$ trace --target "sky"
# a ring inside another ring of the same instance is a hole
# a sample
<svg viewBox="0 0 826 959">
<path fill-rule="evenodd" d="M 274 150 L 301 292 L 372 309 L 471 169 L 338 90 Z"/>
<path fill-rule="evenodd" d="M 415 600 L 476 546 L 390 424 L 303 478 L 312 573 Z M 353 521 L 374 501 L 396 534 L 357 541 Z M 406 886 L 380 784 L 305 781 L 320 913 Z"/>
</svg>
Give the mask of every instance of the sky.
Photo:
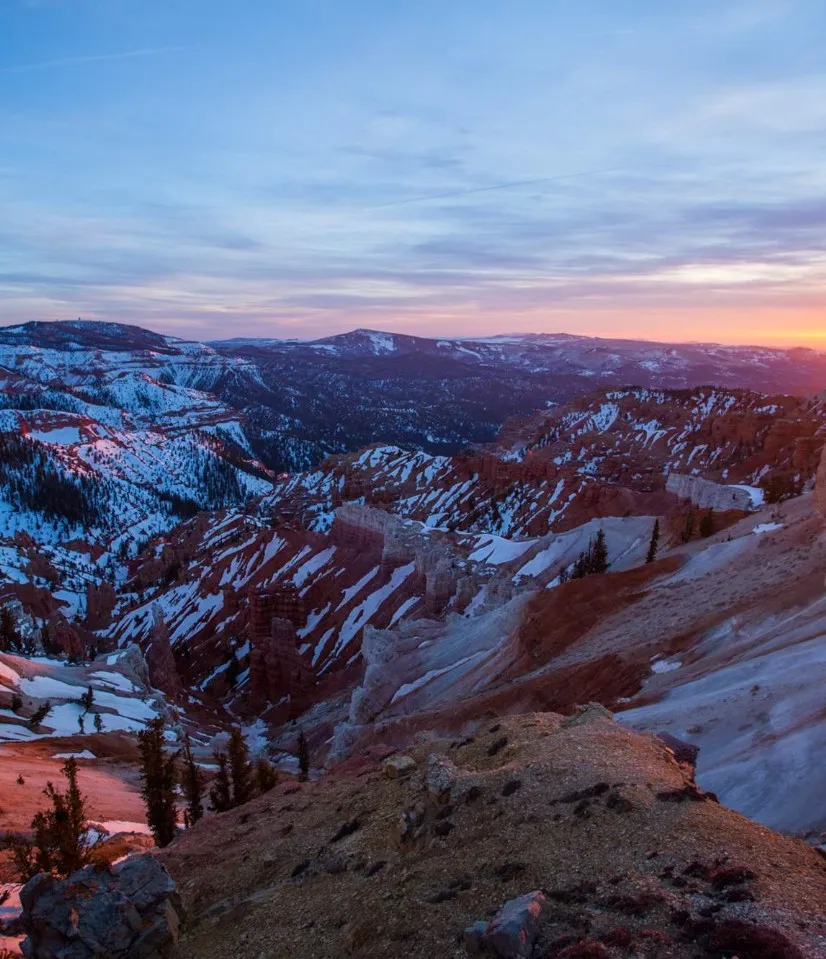
<svg viewBox="0 0 826 959">
<path fill-rule="evenodd" d="M 534 331 L 826 348 L 826 2 L 811 0 L 233 0 L 0 0 L 0 325 L 77 317 L 131 323 L 196 340 L 234 336 L 317 337 L 361 327 L 441 337 Z"/>
</svg>

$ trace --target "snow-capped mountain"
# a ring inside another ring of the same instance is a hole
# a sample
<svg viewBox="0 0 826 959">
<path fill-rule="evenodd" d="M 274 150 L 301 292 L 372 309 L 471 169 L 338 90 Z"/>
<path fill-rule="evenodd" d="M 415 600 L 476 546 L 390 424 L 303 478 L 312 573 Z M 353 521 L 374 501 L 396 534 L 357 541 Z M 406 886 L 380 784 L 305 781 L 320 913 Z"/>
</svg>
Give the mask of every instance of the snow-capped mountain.
<svg viewBox="0 0 826 959">
<path fill-rule="evenodd" d="M 376 442 L 413 447 L 434 454 L 452 454 L 468 445 L 493 441 L 506 418 L 529 415 L 606 385 L 679 389 L 707 385 L 802 395 L 826 388 L 826 355 L 809 350 L 781 350 L 696 344 L 675 345 L 545 334 L 513 335 L 472 339 L 436 339 L 362 330 L 314 341 L 241 339 L 199 344 L 121 324 L 75 321 L 0 328 L 0 396 L 5 404 L 76 412 L 117 425 L 122 410 L 141 426 L 231 428 L 257 459 L 275 471 L 307 469 L 332 453 L 352 451 Z M 8 400 L 9 390 L 23 399 Z"/>
<path fill-rule="evenodd" d="M 567 710 L 589 699 L 629 712 L 628 723 L 669 725 L 667 700 L 684 676 L 693 684 L 675 715 L 673 732 L 705 744 L 710 781 L 768 823 L 780 822 L 777 808 L 763 791 L 736 792 L 735 772 L 744 755 L 755 780 L 782 761 L 776 743 L 807 729 L 806 751 L 820 749 L 823 723 L 815 709 L 822 581 L 823 528 L 810 492 L 826 440 L 825 401 L 694 382 L 713 376 L 771 384 L 795 376 L 818 379 L 818 354 L 805 355 L 795 373 L 792 355 L 777 351 L 598 343 L 570 337 L 512 336 L 470 341 L 434 340 L 362 331 L 315 342 L 194 344 L 132 328 L 80 323 L 24 326 L 0 332 L 0 605 L 11 612 L 28 649 L 45 642 L 82 662 L 94 651 L 146 658 L 146 683 L 192 724 L 236 722 L 270 732 L 273 745 L 284 747 L 299 715 L 323 762 L 336 763 L 381 728 L 391 736 L 529 709 Z M 768 739 L 759 695 L 735 708 L 713 702 L 714 678 L 738 686 L 753 648 L 755 683 L 779 705 Z M 818 830 L 823 826 L 807 800 L 783 826 Z M 726 746 L 740 715 L 747 729 L 736 757 Z M 683 720 L 703 710 L 709 727 L 692 734 Z M 2 701 L 0 710 L 18 734 L 23 720 Z M 308 467 L 284 476 L 270 467 L 307 461 Z M 804 774 L 786 770 L 791 790 L 802 789 Z M 783 575 L 792 568 L 799 588 L 791 590 Z"/>
</svg>

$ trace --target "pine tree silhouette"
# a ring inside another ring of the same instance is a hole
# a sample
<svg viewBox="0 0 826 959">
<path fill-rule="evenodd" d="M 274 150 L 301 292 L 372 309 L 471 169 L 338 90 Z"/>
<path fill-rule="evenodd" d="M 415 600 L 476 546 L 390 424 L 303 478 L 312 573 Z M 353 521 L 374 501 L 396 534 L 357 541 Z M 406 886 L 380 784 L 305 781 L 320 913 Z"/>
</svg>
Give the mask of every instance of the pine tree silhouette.
<svg viewBox="0 0 826 959">
<path fill-rule="evenodd" d="M 309 747 L 302 728 L 299 732 L 297 748 L 297 755 L 299 767 L 299 780 L 306 781 L 309 775 L 310 764 Z"/>
<path fill-rule="evenodd" d="M 658 549 L 660 530 L 659 519 L 655 519 L 655 523 L 653 527 L 646 561 L 647 565 L 655 561 Z"/>
<path fill-rule="evenodd" d="M 259 794 L 263 794 L 274 788 L 278 781 L 278 775 L 274 766 L 264 757 L 259 757 L 255 764 L 255 777 L 256 787 Z"/>
<path fill-rule="evenodd" d="M 185 818 L 187 827 L 193 827 L 202 817 L 204 812 L 203 803 L 203 783 L 201 773 L 192 753 L 190 738 L 188 732 L 185 737 L 183 756 L 183 770 L 181 780 L 181 784 L 186 802 Z"/>
<path fill-rule="evenodd" d="M 601 527 L 597 533 L 594 542 L 592 552 L 592 565 L 591 572 L 598 574 L 606 573 L 609 567 L 607 545 L 604 531 Z"/>
<path fill-rule="evenodd" d="M 229 772 L 229 760 L 225 751 L 217 750 L 213 754 L 218 769 L 209 792 L 212 809 L 217 812 L 226 811 L 232 807 L 231 786 Z"/>
<path fill-rule="evenodd" d="M 175 788 L 176 780 L 176 754 L 167 755 L 164 750 L 164 722 L 161 716 L 147 722 L 146 728 L 138 733 L 138 742 L 141 759 L 141 794 L 146 805 L 147 822 L 151 829 L 157 845 L 163 847 L 169 844 L 175 837 L 177 829 L 177 818 Z"/>
<path fill-rule="evenodd" d="M 232 806 L 242 805 L 252 799 L 252 770 L 247 743 L 240 729 L 235 726 L 231 731 L 228 746 L 228 753 L 232 791 Z"/>
<path fill-rule="evenodd" d="M 14 864 L 22 880 L 26 881 L 40 871 L 65 877 L 87 864 L 90 857 L 90 843 L 85 799 L 82 795 L 78 783 L 78 768 L 76 759 L 70 758 L 63 763 L 62 772 L 67 781 L 66 791 L 59 790 L 49 781 L 43 791 L 50 802 L 50 808 L 37 813 L 32 819 L 33 841 L 15 839 L 9 843 Z"/>
</svg>

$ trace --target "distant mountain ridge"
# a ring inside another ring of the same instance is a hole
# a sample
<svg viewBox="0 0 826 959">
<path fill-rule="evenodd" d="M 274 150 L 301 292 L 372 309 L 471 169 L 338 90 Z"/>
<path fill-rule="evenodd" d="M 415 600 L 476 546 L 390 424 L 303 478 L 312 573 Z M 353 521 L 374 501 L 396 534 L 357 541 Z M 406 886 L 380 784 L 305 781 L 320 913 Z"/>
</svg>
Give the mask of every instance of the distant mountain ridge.
<svg viewBox="0 0 826 959">
<path fill-rule="evenodd" d="M 152 332 L 135 326 L 83 321 L 62 321 L 0 328 L 0 367 L 43 383 L 95 387 L 118 372 L 139 371 L 160 382 L 197 390 L 242 414 L 253 453 L 275 471 L 307 469 L 331 453 L 352 451 L 374 442 L 405 445 L 435 454 L 451 454 L 470 444 L 492 442 L 505 419 L 558 404 L 600 387 L 625 386 L 679 389 L 707 385 L 804 396 L 826 388 L 826 354 L 804 349 L 789 350 L 709 344 L 669 344 L 538 333 L 460 338 L 433 338 L 364 329 L 310 341 L 248 338 L 200 343 Z"/>
</svg>

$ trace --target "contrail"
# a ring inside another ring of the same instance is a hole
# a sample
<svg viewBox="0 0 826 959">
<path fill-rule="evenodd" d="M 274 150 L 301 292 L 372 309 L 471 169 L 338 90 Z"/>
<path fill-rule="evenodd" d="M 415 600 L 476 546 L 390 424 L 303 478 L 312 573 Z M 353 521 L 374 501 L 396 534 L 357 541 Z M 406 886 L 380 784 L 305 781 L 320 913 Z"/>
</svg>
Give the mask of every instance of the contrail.
<svg viewBox="0 0 826 959">
<path fill-rule="evenodd" d="M 621 168 L 604 169 L 588 171 L 537 178 L 505 182 L 487 186 L 454 191 L 438 194 L 432 194 L 381 204 L 366 208 L 372 210 L 405 205 L 433 200 L 451 198 L 479 193 L 547 183 L 557 181 L 583 177 L 594 176 L 615 172 L 619 172 Z"/>
<path fill-rule="evenodd" d="M 0 74 L 6 74 L 38 71 L 53 68 L 105 61 L 110 61 L 137 58 L 193 49 L 189 46 L 168 46 L 166 47 L 141 49 L 116 53 L 73 57 L 7 67 L 0 67 Z"/>
</svg>

